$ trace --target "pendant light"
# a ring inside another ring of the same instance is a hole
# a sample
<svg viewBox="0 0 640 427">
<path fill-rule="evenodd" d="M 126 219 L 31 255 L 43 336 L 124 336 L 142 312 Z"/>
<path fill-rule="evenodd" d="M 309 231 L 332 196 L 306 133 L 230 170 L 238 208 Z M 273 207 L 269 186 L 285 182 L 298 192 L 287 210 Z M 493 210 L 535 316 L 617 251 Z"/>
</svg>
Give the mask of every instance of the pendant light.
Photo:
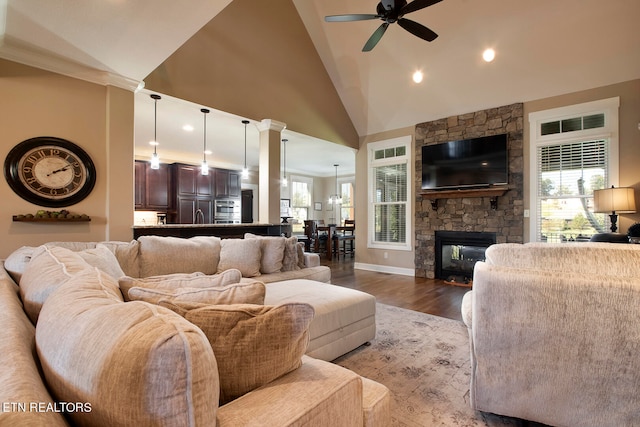
<svg viewBox="0 0 640 427">
<path fill-rule="evenodd" d="M 286 144 L 288 140 L 286 139 L 282 139 L 283 145 L 283 173 L 282 184 L 283 188 L 288 186 L 288 182 L 286 176 Z"/>
<path fill-rule="evenodd" d="M 203 160 L 201 166 L 201 175 L 205 176 L 209 174 L 209 169 L 206 156 L 206 120 L 207 114 L 211 111 L 208 109 L 202 108 L 200 111 L 205 114 L 204 115 L 204 129 L 203 136 L 204 134 L 203 145 Z"/>
<path fill-rule="evenodd" d="M 160 164 L 159 159 L 157 152 L 157 144 L 158 146 L 157 137 L 157 101 L 161 99 L 161 96 L 156 94 L 151 94 L 150 96 L 154 101 L 154 139 L 151 143 L 154 147 L 154 152 L 151 158 L 150 165 L 150 169 L 159 169 Z"/>
<path fill-rule="evenodd" d="M 335 170 L 335 194 L 330 195 L 328 203 L 333 204 L 340 204 L 342 203 L 342 199 L 340 193 L 339 195 L 338 178 L 338 168 L 339 164 L 334 164 Z"/>
<path fill-rule="evenodd" d="M 244 167 L 242 171 L 242 179 L 248 179 L 249 175 L 249 172 L 247 166 L 247 125 L 250 123 L 249 120 L 241 120 L 244 125 Z"/>
</svg>

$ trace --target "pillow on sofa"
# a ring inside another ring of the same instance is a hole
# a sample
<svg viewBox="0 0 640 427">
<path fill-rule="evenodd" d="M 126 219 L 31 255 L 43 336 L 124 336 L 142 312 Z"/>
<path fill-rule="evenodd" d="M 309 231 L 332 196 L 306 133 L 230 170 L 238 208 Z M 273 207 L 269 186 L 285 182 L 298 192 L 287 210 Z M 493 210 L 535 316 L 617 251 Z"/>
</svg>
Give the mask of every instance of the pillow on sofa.
<svg viewBox="0 0 640 427">
<path fill-rule="evenodd" d="M 199 272 L 193 273 L 180 273 L 142 278 L 121 277 L 118 281 L 121 291 L 125 301 L 129 301 L 129 290 L 134 287 L 152 289 L 173 290 L 184 288 L 202 288 L 219 287 L 241 282 L 242 276 L 239 270 L 234 269 L 230 269 L 219 274 L 211 275 L 205 275 Z"/>
<path fill-rule="evenodd" d="M 296 270 L 300 269 L 298 265 L 298 246 L 299 248 L 297 237 L 293 236 L 285 239 L 285 248 L 283 260 L 283 264 L 282 271 L 289 271 Z"/>
<path fill-rule="evenodd" d="M 244 238 L 247 239 L 259 239 L 261 246 L 261 259 L 260 272 L 263 274 L 268 274 L 282 271 L 285 243 L 285 238 L 281 236 L 261 236 L 250 233 L 245 233 Z"/>
<path fill-rule="evenodd" d="M 19 284 L 23 273 L 32 257 L 33 252 L 35 251 L 36 247 L 27 246 L 23 246 L 11 253 L 4 261 L 4 267 L 16 284 Z"/>
<path fill-rule="evenodd" d="M 217 360 L 220 383 L 220 406 L 289 372 L 301 367 L 301 359 L 306 351 L 309 340 L 308 328 L 314 316 L 314 308 L 308 304 L 300 303 L 289 303 L 277 306 L 264 306 L 243 304 L 224 306 L 208 306 L 192 309 L 193 304 L 187 303 L 184 310 L 179 303 L 171 303 L 162 301 L 160 305 L 173 309 L 202 330 L 210 342 Z"/>
<path fill-rule="evenodd" d="M 77 252 L 87 263 L 94 267 L 95 267 L 117 279 L 125 275 L 118 262 L 115 256 L 106 246 L 98 244 L 95 248 L 87 249 Z"/>
<path fill-rule="evenodd" d="M 178 273 L 202 272 L 206 274 L 215 274 L 218 269 L 221 246 L 220 238 L 211 236 L 198 236 L 187 239 L 174 237 L 148 236 L 142 236 L 138 239 L 140 245 L 139 249 L 140 277 Z"/>
<path fill-rule="evenodd" d="M 265 285 L 261 282 L 253 281 L 224 286 L 220 286 L 205 288 L 194 288 L 186 287 L 173 290 L 153 289 L 138 287 L 133 287 L 129 289 L 128 296 L 131 301 L 139 300 L 157 304 L 162 300 L 172 302 L 193 302 L 204 303 L 208 305 L 239 304 L 264 304 L 266 290 Z"/>
<path fill-rule="evenodd" d="M 109 249 L 115 256 L 125 275 L 133 277 L 140 277 L 139 256 L 139 243 L 136 239 L 129 242 L 107 241 L 98 243 L 96 247 L 100 247 L 103 246 Z"/>
<path fill-rule="evenodd" d="M 255 277 L 260 275 L 261 257 L 261 245 L 259 239 L 222 239 L 221 243 L 220 260 L 218 264 L 218 274 L 229 269 L 236 269 L 240 271 L 243 277 Z"/>
<path fill-rule="evenodd" d="M 76 274 L 84 270 L 89 270 L 93 269 L 79 254 L 63 247 L 52 247 L 40 246 L 34 252 L 30 261 L 27 265 L 20 281 L 20 293 L 24 308 L 31 321 L 36 324 L 42 306 L 52 292 L 65 283 Z"/>
<path fill-rule="evenodd" d="M 217 403 L 219 392 L 217 365 L 210 345 L 201 330 L 169 310 L 140 301 L 123 303 L 116 281 L 108 275 L 92 268 L 75 275 L 53 293 L 43 306 L 40 319 L 36 327 L 36 343 L 47 385 L 58 400 L 69 402 L 87 402 L 91 404 L 91 412 L 74 411 L 67 414 L 72 425 L 101 425 L 105 426 L 126 425 L 152 426 L 167 425 L 215 425 Z"/>
</svg>

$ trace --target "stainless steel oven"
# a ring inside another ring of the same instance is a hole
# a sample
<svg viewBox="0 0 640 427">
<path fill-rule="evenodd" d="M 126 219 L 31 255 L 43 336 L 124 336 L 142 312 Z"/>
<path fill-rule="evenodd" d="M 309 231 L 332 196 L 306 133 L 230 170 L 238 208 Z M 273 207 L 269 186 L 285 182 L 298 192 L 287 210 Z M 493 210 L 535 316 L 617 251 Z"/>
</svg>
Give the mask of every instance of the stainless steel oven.
<svg viewBox="0 0 640 427">
<path fill-rule="evenodd" d="M 241 223 L 241 204 L 240 200 L 226 199 L 214 200 L 214 223 L 221 224 L 228 223 Z"/>
</svg>

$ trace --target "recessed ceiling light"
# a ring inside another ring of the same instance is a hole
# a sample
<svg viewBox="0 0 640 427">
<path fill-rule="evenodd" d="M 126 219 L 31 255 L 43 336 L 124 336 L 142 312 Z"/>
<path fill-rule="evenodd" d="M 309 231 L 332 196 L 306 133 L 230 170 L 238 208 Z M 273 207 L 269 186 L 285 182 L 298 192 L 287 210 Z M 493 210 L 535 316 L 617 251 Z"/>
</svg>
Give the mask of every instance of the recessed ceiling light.
<svg viewBox="0 0 640 427">
<path fill-rule="evenodd" d="M 422 71 L 418 70 L 414 72 L 412 78 L 415 83 L 421 83 L 423 79 L 424 75 L 423 75 Z"/>
<path fill-rule="evenodd" d="M 485 50 L 482 55 L 484 60 L 487 62 L 490 62 L 494 60 L 495 56 L 495 52 L 493 49 L 489 48 Z"/>
<path fill-rule="evenodd" d="M 194 128 L 192 125 L 187 124 L 182 127 L 182 128 L 184 131 L 191 132 L 195 129 Z"/>
</svg>

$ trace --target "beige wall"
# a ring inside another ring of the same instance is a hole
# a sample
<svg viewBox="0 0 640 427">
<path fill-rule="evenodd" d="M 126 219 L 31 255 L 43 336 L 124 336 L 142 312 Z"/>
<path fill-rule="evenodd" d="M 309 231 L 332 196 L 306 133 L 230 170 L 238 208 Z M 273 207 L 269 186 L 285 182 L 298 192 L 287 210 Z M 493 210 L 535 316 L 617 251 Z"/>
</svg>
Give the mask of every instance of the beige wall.
<svg viewBox="0 0 640 427">
<path fill-rule="evenodd" d="M 367 183 L 368 171 L 368 151 L 367 144 L 374 142 L 405 136 L 411 136 L 411 147 L 414 147 L 414 138 L 415 128 L 413 126 L 370 135 L 360 139 L 360 148 L 356 155 L 356 222 L 358 231 L 356 235 L 356 264 L 361 267 L 366 268 L 379 265 L 381 270 L 390 270 L 394 268 L 413 270 L 414 266 L 415 250 L 405 251 L 382 249 L 367 249 L 367 240 L 366 227 L 368 219 L 368 187 Z M 412 151 L 409 172 L 409 182 L 413 182 L 412 178 L 415 174 L 415 155 Z M 415 203 L 412 203 L 411 219 L 415 216 Z M 413 230 L 407 230 L 407 235 L 413 240 Z M 407 194 L 411 195 L 415 193 L 411 191 Z M 388 257 L 385 258 L 385 251 Z"/>
<path fill-rule="evenodd" d="M 12 216 L 23 213 L 35 213 L 38 209 L 55 210 L 34 205 L 15 195 L 4 178 L 0 184 L 0 258 L 3 258 L 22 245 L 37 245 L 52 240 L 92 241 L 109 239 L 128 240 L 132 238 L 131 228 L 133 213 L 133 94 L 120 89 L 93 84 L 0 59 L 0 127 L 2 134 L 0 141 L 0 157 L 4 160 L 11 149 L 21 141 L 38 136 L 54 136 L 70 140 L 85 149 L 96 165 L 97 178 L 94 190 L 85 200 L 68 208 L 72 212 L 88 214 L 92 218 L 92 222 L 71 224 L 55 223 L 24 223 L 12 221 Z"/>
<path fill-rule="evenodd" d="M 637 207 L 640 211 L 640 79 L 579 92 L 552 97 L 524 103 L 524 115 L 525 119 L 524 134 L 524 152 L 525 162 L 524 196 L 525 209 L 530 209 L 529 202 L 530 193 L 529 180 L 529 163 L 531 154 L 529 148 L 530 141 L 528 117 L 530 113 L 555 108 L 615 97 L 620 97 L 619 118 L 619 186 L 634 186 Z M 618 224 L 620 233 L 626 233 L 627 228 L 634 222 L 640 222 L 640 213 L 620 215 Z M 529 219 L 525 217 L 525 241 L 529 241 Z"/>
</svg>

